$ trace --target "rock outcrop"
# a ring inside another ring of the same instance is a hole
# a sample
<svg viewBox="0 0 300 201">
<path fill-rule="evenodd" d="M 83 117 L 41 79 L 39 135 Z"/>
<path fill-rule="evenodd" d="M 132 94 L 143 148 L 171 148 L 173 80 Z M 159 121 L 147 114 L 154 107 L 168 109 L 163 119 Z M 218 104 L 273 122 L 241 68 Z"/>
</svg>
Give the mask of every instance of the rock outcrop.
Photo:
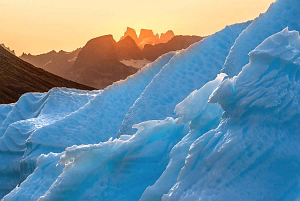
<svg viewBox="0 0 300 201">
<path fill-rule="evenodd" d="M 133 39 L 129 36 L 128 36 L 122 40 L 116 43 L 118 57 L 119 61 L 126 60 L 141 60 L 145 57 L 142 54 L 142 52 L 138 47 Z"/>
<path fill-rule="evenodd" d="M 129 36 L 135 41 L 137 45 L 141 50 L 143 49 L 145 45 L 156 45 L 162 43 L 166 43 L 170 40 L 175 36 L 173 31 L 170 30 L 165 33 L 161 33 L 161 35 L 160 37 L 158 33 L 156 34 L 154 34 L 152 30 L 148 29 L 142 29 L 141 28 L 139 37 L 138 38 L 136 32 L 133 28 L 129 28 L 128 26 L 126 33 L 125 31 L 124 36 L 121 37 L 120 40 L 121 41 L 127 37 L 128 36 Z"/>
<path fill-rule="evenodd" d="M 145 58 L 150 61 L 154 61 L 155 60 L 161 55 L 171 51 L 175 51 L 188 48 L 191 45 L 204 39 L 204 37 L 196 36 L 176 36 L 174 37 L 166 43 L 162 43 L 155 45 L 145 45 L 144 49 L 142 51 Z"/>
<path fill-rule="evenodd" d="M 173 31 L 171 30 L 167 31 L 166 33 L 162 33 L 160 37 L 160 41 L 158 42 L 162 43 L 166 43 L 170 40 L 175 36 Z"/>
<path fill-rule="evenodd" d="M 84 48 L 80 48 L 72 52 L 59 51 L 61 52 L 52 51 L 48 53 L 39 55 L 23 54 L 20 58 L 34 65 L 52 73 L 67 79 L 87 85 L 98 89 L 102 89 L 110 85 L 114 82 L 125 79 L 130 75 L 136 73 L 138 69 L 142 68 L 147 64 L 155 60 L 162 55 L 171 51 L 175 51 L 187 48 L 192 44 L 203 39 L 202 37 L 192 36 L 174 36 L 174 32 L 170 30 L 160 36 L 157 33 L 155 36 L 152 30 L 142 29 L 138 38 L 136 32 L 133 28 L 127 28 L 127 30 L 118 43 L 114 40 L 112 35 L 108 35 L 95 38 L 88 41 Z"/>
<path fill-rule="evenodd" d="M 82 50 L 79 54 L 73 66 L 69 70 L 66 74 L 68 78 L 75 81 L 98 89 L 102 89 L 108 86 L 117 81 L 122 80 L 133 74 L 137 72 L 137 69 L 123 64 L 119 61 L 118 48 L 124 50 L 124 46 L 122 44 L 126 43 L 131 40 L 126 39 L 126 41 L 118 44 L 116 42 L 111 35 L 107 35 L 92 39 L 84 46 Z M 125 53 L 121 53 L 122 57 L 129 56 Z"/>
</svg>

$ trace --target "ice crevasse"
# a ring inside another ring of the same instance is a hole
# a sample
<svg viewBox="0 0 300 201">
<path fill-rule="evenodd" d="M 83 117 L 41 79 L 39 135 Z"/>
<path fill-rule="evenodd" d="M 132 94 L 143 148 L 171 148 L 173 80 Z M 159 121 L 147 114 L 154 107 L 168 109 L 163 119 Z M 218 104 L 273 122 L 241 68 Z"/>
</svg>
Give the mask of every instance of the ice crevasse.
<svg viewBox="0 0 300 201">
<path fill-rule="evenodd" d="M 144 122 L 135 126 L 139 130 L 133 135 L 121 135 L 120 138 L 92 145 L 71 146 L 61 153 L 39 156 L 36 170 L 18 187 L 5 197 L 2 201 L 19 199 L 26 200 L 177 200 L 183 201 L 192 200 L 295 200 L 299 199 L 300 142 L 298 133 L 300 129 L 300 101 L 300 39 L 298 31 L 284 30 L 268 38 L 254 50 L 250 53 L 249 62 L 238 75 L 232 78 L 228 78 L 222 73 L 214 81 L 209 82 L 200 89 L 191 94 L 174 108 L 179 117 L 178 119 L 169 118 L 162 120 Z M 192 107 L 199 108 L 193 111 Z"/>
</svg>

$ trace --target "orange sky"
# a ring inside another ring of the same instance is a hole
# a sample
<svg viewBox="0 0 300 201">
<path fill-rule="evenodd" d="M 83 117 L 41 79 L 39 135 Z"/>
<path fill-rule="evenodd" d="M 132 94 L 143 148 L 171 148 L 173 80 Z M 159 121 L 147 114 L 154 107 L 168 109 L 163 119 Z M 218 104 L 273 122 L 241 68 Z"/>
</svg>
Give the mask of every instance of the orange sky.
<svg viewBox="0 0 300 201">
<path fill-rule="evenodd" d="M 165 32 L 170 29 L 179 35 L 198 35 L 203 36 L 211 34 L 223 28 L 227 25 L 245 21 L 255 18 L 261 13 L 266 11 L 269 5 L 276 0 L 163 0 L 75 0 L 0 0 L 0 42 L 15 50 L 18 56 L 23 52 L 35 54 L 45 53 L 54 49 L 57 51 L 62 49 L 68 51 L 84 46 L 89 39 L 102 35 L 109 34 L 113 34 L 116 41 L 125 32 L 127 25 L 137 30 L 144 28 L 153 29 L 155 33 Z"/>
</svg>

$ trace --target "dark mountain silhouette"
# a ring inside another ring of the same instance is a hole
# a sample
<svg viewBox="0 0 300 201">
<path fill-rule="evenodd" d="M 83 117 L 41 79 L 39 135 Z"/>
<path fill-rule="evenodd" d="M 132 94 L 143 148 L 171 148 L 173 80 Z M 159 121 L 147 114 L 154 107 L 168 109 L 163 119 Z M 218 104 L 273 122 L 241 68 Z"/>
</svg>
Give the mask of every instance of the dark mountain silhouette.
<svg viewBox="0 0 300 201">
<path fill-rule="evenodd" d="M 160 37 L 160 43 L 166 43 L 170 40 L 175 36 L 173 31 L 171 30 L 167 31 L 166 33 L 162 33 Z"/>
<path fill-rule="evenodd" d="M 141 29 L 139 37 L 140 40 L 143 40 L 147 38 L 156 38 L 156 36 L 154 35 L 152 30 L 148 29 Z"/>
<path fill-rule="evenodd" d="M 190 45 L 203 39 L 203 37 L 193 36 L 174 36 L 174 32 L 170 30 L 160 36 L 157 33 L 155 36 L 152 30 L 142 29 L 138 39 L 135 29 L 127 28 L 127 30 L 118 43 L 113 39 L 112 35 L 101 36 L 90 40 L 82 49 L 78 49 L 70 53 L 62 51 L 58 52 L 52 51 L 48 53 L 35 56 L 28 54 L 24 54 L 19 58 L 21 58 L 35 65 L 55 74 L 70 80 L 99 89 L 102 89 L 110 85 L 114 82 L 125 79 L 136 72 L 141 68 L 151 61 L 153 61 L 163 54 L 173 51 L 184 49 L 190 46 Z M 137 46 L 141 44 L 146 47 L 142 50 Z"/>
<path fill-rule="evenodd" d="M 120 38 L 120 41 L 124 39 L 128 36 L 129 36 L 135 41 L 137 45 L 140 43 L 140 39 L 138 38 L 135 30 L 129 27 L 127 27 L 127 29 L 123 36 Z"/>
<path fill-rule="evenodd" d="M 127 36 L 127 37 L 122 40 L 121 40 L 116 44 L 118 57 L 119 61 L 124 60 L 140 60 L 144 59 L 144 56 L 142 54 L 142 52 L 138 47 L 133 39 L 129 36 Z"/>
<path fill-rule="evenodd" d="M 119 57 L 124 57 L 129 55 L 125 53 L 118 54 L 118 50 L 122 52 L 121 50 L 127 51 L 127 48 L 123 48 L 125 44 L 130 43 L 130 39 L 126 39 L 124 42 L 117 44 L 111 35 L 106 35 L 91 40 L 83 47 L 76 60 L 74 64 L 67 73 L 66 76 L 70 79 L 80 83 L 100 89 L 102 89 L 110 85 L 114 82 L 124 79 L 133 74 L 137 72 L 137 69 L 123 64 L 119 61 Z M 133 47 L 129 47 L 130 50 Z"/>
<path fill-rule="evenodd" d="M 82 48 L 78 48 L 77 50 L 70 52 L 61 51 L 57 52 L 53 50 L 53 51 L 43 54 L 39 55 L 35 55 L 27 54 L 23 53 L 20 57 L 22 59 L 36 66 L 54 74 L 65 78 L 65 74 L 74 63 L 78 55 Z"/>
<path fill-rule="evenodd" d="M 9 52 L 0 46 L 0 102 L 1 104 L 8 103 L 16 102 L 22 94 L 29 92 L 45 92 L 49 90 L 54 87 L 64 87 L 80 89 L 91 90 L 94 89 L 62 78 L 45 71 L 45 70 L 38 68 L 22 60 Z"/>
<path fill-rule="evenodd" d="M 135 41 L 138 47 L 142 50 L 146 44 L 153 45 L 159 44 L 161 43 L 165 43 L 172 39 L 175 35 L 174 35 L 173 31 L 170 30 L 165 33 L 162 33 L 160 37 L 159 34 L 154 34 L 152 30 L 148 29 L 142 29 L 141 28 L 139 37 L 137 37 L 136 31 L 133 29 L 129 27 L 127 27 L 127 29 L 123 37 L 121 37 L 120 41 L 129 36 Z"/>
<path fill-rule="evenodd" d="M 140 49 L 143 49 L 146 44 L 152 45 L 159 44 L 160 42 L 159 36 L 158 34 L 154 35 L 152 30 L 145 29 L 141 29 L 139 39 L 140 39 L 140 43 L 138 45 Z"/>
<path fill-rule="evenodd" d="M 176 36 L 174 37 L 166 43 L 162 43 L 155 45 L 145 45 L 144 49 L 142 51 L 143 54 L 146 59 L 150 61 L 154 61 L 160 56 L 171 51 L 175 51 L 188 48 L 191 45 L 204 39 L 204 37 L 196 36 Z"/>
</svg>

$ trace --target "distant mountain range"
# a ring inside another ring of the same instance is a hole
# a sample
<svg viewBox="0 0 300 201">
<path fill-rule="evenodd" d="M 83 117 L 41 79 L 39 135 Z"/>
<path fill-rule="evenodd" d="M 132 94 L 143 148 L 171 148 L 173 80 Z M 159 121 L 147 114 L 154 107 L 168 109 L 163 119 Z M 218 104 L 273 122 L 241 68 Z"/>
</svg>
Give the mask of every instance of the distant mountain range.
<svg viewBox="0 0 300 201">
<path fill-rule="evenodd" d="M 88 90 L 92 90 L 93 88 L 67 80 L 56 75 L 50 73 L 40 68 L 38 68 L 22 60 L 14 55 L 1 45 L 0 48 L 0 104 L 7 103 L 12 103 L 17 101 L 22 94 L 29 92 L 45 92 L 49 90 L 54 87 L 64 87 L 80 89 Z"/>
<path fill-rule="evenodd" d="M 145 45 L 143 51 L 142 49 L 142 53 L 147 60 L 154 61 L 161 55 L 171 51 L 175 51 L 188 48 L 191 45 L 202 40 L 203 38 L 204 37 L 194 36 L 174 36 L 172 39 L 165 43 L 160 43 L 156 45 L 151 45 L 147 44 Z"/>
<path fill-rule="evenodd" d="M 145 45 L 156 45 L 162 43 L 166 43 L 170 40 L 175 36 L 173 31 L 170 30 L 165 33 L 162 33 L 159 37 L 159 34 L 154 35 L 153 31 L 148 29 L 141 29 L 139 37 L 137 37 L 137 34 L 135 30 L 129 27 L 127 27 L 127 29 L 123 37 L 121 37 L 120 41 L 128 36 L 129 36 L 135 41 L 137 45 L 141 50 L 143 49 Z"/>
<path fill-rule="evenodd" d="M 60 52 L 53 51 L 43 54 L 34 56 L 36 55 L 27 54 L 23 53 L 20 57 L 22 59 L 27 62 L 32 64 L 32 65 L 36 66 L 61 77 L 65 77 L 66 72 L 72 67 L 78 55 L 81 50 L 81 48 L 79 48 L 71 52 L 59 51 Z"/>
<path fill-rule="evenodd" d="M 34 65 L 59 76 L 68 79 L 99 89 L 102 89 L 110 85 L 114 82 L 121 80 L 135 73 L 146 64 L 156 60 L 160 56 L 171 51 L 175 51 L 187 48 L 192 44 L 200 41 L 205 37 L 193 36 L 175 36 L 172 30 L 160 35 L 154 35 L 152 30 L 142 29 L 138 38 L 135 30 L 131 28 L 128 28 L 118 43 L 114 40 L 112 35 L 101 36 L 90 40 L 83 48 L 80 48 L 72 52 L 66 52 L 62 51 L 58 52 L 52 51 L 48 53 L 39 55 L 23 54 L 20 58 Z"/>
</svg>

